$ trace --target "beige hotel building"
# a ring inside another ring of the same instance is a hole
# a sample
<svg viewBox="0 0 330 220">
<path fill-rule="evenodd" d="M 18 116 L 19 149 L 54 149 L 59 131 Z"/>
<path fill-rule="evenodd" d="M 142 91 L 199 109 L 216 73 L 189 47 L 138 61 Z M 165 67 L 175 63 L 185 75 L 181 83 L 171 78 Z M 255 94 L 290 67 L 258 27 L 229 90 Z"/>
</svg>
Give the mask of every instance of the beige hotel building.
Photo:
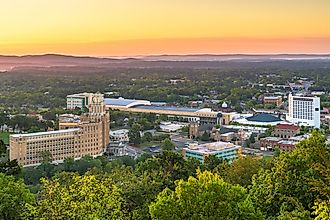
<svg viewBox="0 0 330 220">
<path fill-rule="evenodd" d="M 102 94 L 94 94 L 91 102 L 88 106 L 89 111 L 80 116 L 80 119 L 73 122 L 67 121 L 60 118 L 59 126 L 61 130 L 54 131 L 33 133 L 29 134 L 15 134 L 10 136 L 10 160 L 16 159 L 18 163 L 24 166 L 31 166 L 40 164 L 42 161 L 43 153 L 50 153 L 54 163 L 60 163 L 66 158 L 71 157 L 77 159 L 86 155 L 97 156 L 104 153 L 109 143 L 109 114 L 104 105 L 104 99 Z"/>
</svg>

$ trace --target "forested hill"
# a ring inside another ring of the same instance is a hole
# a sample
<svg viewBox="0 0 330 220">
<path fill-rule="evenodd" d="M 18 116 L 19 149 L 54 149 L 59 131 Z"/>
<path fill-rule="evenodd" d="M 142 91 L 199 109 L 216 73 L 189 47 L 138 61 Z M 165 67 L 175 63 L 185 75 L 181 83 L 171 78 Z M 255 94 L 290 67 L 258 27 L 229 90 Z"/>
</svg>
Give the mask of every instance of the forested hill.
<svg viewBox="0 0 330 220">
<path fill-rule="evenodd" d="M 140 68 L 163 67 L 174 68 L 172 67 L 191 68 L 219 68 L 228 67 L 257 66 L 290 66 L 301 65 L 312 68 L 315 66 L 323 65 L 327 68 L 330 67 L 330 55 L 238 55 L 207 55 L 172 55 L 150 56 L 131 58 L 109 58 L 73 56 L 53 54 L 47 54 L 43 55 L 10 56 L 0 56 L 0 71 L 8 71 L 20 67 L 34 67 L 71 66 L 116 67 L 136 67 Z"/>
</svg>

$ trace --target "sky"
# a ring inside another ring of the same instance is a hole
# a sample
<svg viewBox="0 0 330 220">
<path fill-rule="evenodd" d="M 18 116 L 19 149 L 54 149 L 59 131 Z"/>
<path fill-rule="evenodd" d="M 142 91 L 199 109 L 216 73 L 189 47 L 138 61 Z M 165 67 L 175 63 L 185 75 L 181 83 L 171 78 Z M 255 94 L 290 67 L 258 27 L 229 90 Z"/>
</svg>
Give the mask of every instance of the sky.
<svg viewBox="0 0 330 220">
<path fill-rule="evenodd" d="M 126 56 L 160 54 L 192 54 L 275 53 L 330 53 L 330 0 L 47 0 L 0 0 L 0 54 L 14 55 L 56 53 L 78 55 L 107 56 Z"/>
</svg>

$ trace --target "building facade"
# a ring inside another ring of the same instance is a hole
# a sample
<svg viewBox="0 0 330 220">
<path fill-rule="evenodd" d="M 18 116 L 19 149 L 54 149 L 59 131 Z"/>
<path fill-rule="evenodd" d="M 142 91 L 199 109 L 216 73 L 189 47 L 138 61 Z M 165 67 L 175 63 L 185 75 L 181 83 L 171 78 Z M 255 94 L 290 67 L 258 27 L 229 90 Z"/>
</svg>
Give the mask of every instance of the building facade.
<svg viewBox="0 0 330 220">
<path fill-rule="evenodd" d="M 283 101 L 282 102 L 282 97 L 280 96 L 265 96 L 263 99 L 263 104 L 274 105 L 278 107 L 278 106 L 282 105 Z"/>
<path fill-rule="evenodd" d="M 299 134 L 300 132 L 300 127 L 295 125 L 285 124 L 279 124 L 274 127 L 273 135 L 276 137 L 285 138 L 290 138 Z"/>
<path fill-rule="evenodd" d="M 233 144 L 232 143 L 224 142 L 218 141 L 220 142 L 206 143 L 208 144 L 196 145 L 192 144 L 187 148 L 183 148 L 182 151 L 184 158 L 188 159 L 189 158 L 194 158 L 202 162 L 203 163 L 208 156 L 213 155 L 221 159 L 228 160 L 229 162 L 237 158 L 241 150 L 241 147 Z"/>
<path fill-rule="evenodd" d="M 111 142 L 129 142 L 129 135 L 128 137 L 129 130 L 127 129 L 120 129 L 122 130 L 110 131 L 110 138 Z"/>
<path fill-rule="evenodd" d="M 189 122 L 198 122 L 201 124 L 221 124 L 222 120 L 222 113 L 213 111 L 209 108 L 205 108 L 201 109 L 170 106 L 160 105 L 156 103 L 145 100 L 139 100 L 119 98 L 117 99 L 110 98 L 106 98 L 105 101 L 107 108 L 114 110 L 116 110 L 137 113 L 151 113 L 159 115 L 166 115 L 169 117 L 177 117 L 185 119 Z"/>
<path fill-rule="evenodd" d="M 308 126 L 316 128 L 320 128 L 320 98 L 318 97 L 295 96 L 294 96 L 290 93 L 288 99 L 289 104 L 289 108 L 287 120 L 295 124 L 299 125 Z"/>
<path fill-rule="evenodd" d="M 79 122 L 75 122 L 75 126 L 70 127 L 70 129 L 65 129 L 56 131 L 32 133 L 30 134 L 15 134 L 10 136 L 10 160 L 16 159 L 18 163 L 24 166 L 31 166 L 40 164 L 42 161 L 45 153 L 49 154 L 53 162 L 61 162 L 66 158 L 71 157 L 77 159 L 86 155 L 97 156 L 103 154 L 110 141 L 109 138 L 109 114 L 106 110 L 103 100 L 103 96 L 96 94 L 89 105 L 89 112 L 81 115 Z M 63 126 L 60 122 L 60 127 Z"/>
<path fill-rule="evenodd" d="M 68 95 L 67 98 L 67 109 L 74 109 L 78 108 L 81 109 L 88 108 L 89 104 L 92 103 L 92 98 L 97 94 L 91 93 L 78 93 L 80 94 L 76 94 Z"/>
</svg>

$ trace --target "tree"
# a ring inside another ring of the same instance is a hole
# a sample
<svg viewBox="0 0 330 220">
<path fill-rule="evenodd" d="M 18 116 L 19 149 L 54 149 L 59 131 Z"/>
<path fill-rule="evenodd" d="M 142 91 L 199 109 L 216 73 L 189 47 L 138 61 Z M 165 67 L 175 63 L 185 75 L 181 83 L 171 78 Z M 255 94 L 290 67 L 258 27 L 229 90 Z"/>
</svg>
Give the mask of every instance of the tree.
<svg viewBox="0 0 330 220">
<path fill-rule="evenodd" d="M 201 140 L 204 141 L 209 141 L 210 139 L 209 135 L 205 130 L 201 137 Z"/>
<path fill-rule="evenodd" d="M 252 184 L 252 179 L 253 175 L 257 174 L 258 172 L 263 166 L 262 160 L 256 157 L 250 156 L 246 156 L 244 157 L 240 157 L 232 162 L 232 163 L 226 166 L 225 167 L 225 168 L 219 175 L 224 178 L 225 181 L 234 185 L 238 184 L 244 187 L 247 187 Z"/>
<path fill-rule="evenodd" d="M 223 160 L 214 155 L 207 155 L 209 156 L 205 157 L 203 166 L 206 170 L 211 171 L 213 171 L 218 165 L 222 163 Z"/>
<path fill-rule="evenodd" d="M 152 219 L 172 219 L 176 220 L 183 219 L 245 219 L 263 219 L 262 214 L 257 210 L 248 196 L 247 190 L 242 187 L 237 185 L 235 186 L 225 182 L 216 174 L 206 171 L 202 173 L 198 170 L 197 178 L 189 177 L 188 181 L 180 180 L 177 183 L 174 191 L 166 189 L 157 196 L 157 200 L 149 206 L 150 212 Z"/>
<path fill-rule="evenodd" d="M 7 150 L 6 145 L 5 145 L 3 140 L 0 139 L 0 157 L 7 152 Z"/>
<path fill-rule="evenodd" d="M 128 134 L 130 143 L 133 143 L 135 145 L 139 145 L 141 143 L 140 126 L 140 125 L 136 123 L 135 122 L 129 130 L 129 133 Z"/>
<path fill-rule="evenodd" d="M 153 137 L 151 132 L 145 132 L 142 138 L 143 142 L 148 142 L 152 141 L 152 139 Z"/>
<path fill-rule="evenodd" d="M 175 144 L 168 138 L 167 138 L 163 140 L 161 144 L 161 147 L 163 151 L 168 151 L 175 150 Z"/>
<path fill-rule="evenodd" d="M 194 160 L 184 160 L 183 155 L 174 151 L 163 151 L 162 154 L 156 156 L 148 159 L 138 164 L 136 170 L 135 170 L 138 175 L 141 175 L 147 173 L 152 174 L 158 181 L 162 183 L 163 186 L 168 188 L 173 189 L 175 185 L 174 184 L 175 181 L 181 179 L 186 180 L 190 176 L 195 176 L 196 170 L 200 164 Z"/>
<path fill-rule="evenodd" d="M 325 143 L 325 138 L 318 132 L 314 131 L 310 138 L 299 143 L 292 152 L 282 152 L 278 157 L 274 158 L 273 167 L 269 169 L 261 169 L 253 178 L 250 193 L 251 197 L 254 202 L 263 212 L 263 213 L 269 217 L 291 216 L 307 216 L 305 219 L 311 218 L 312 208 L 317 201 L 327 199 L 323 192 L 327 192 L 322 186 L 319 191 L 314 184 L 326 181 L 326 179 L 318 171 L 315 166 L 320 163 L 325 167 L 327 166 L 325 162 L 330 160 L 330 155 Z"/>
<path fill-rule="evenodd" d="M 22 180 L 17 180 L 12 176 L 7 176 L 0 172 L 0 199 L 1 197 L 0 206 L 0 219 L 21 219 L 21 215 L 25 210 L 26 203 L 33 205 L 35 202 L 34 195 L 29 191 L 25 185 Z"/>
<path fill-rule="evenodd" d="M 316 215 L 316 216 L 315 220 L 326 220 L 330 219 L 330 200 L 326 200 L 328 201 L 318 201 L 316 202 L 314 207 L 315 211 L 312 213 Z"/>
<path fill-rule="evenodd" d="M 145 173 L 137 176 L 131 167 L 122 166 L 120 167 L 115 167 L 109 174 L 113 180 L 115 184 L 119 189 L 122 197 L 124 201 L 123 203 L 122 210 L 124 210 L 126 219 L 134 219 L 138 220 L 150 219 L 149 210 L 148 206 L 155 200 L 157 194 L 163 189 L 162 183 L 157 175 L 153 175 L 153 173 Z"/>
<path fill-rule="evenodd" d="M 70 173 L 64 173 L 57 178 L 58 179 L 50 180 L 42 179 L 42 189 L 39 200 L 33 210 L 34 211 L 25 212 L 25 218 L 29 219 L 33 218 L 44 219 L 123 219 L 123 214 L 121 209 L 123 200 L 120 196 L 120 193 L 117 187 L 115 186 L 110 178 L 103 177 L 97 177 L 93 175 L 89 175 L 79 176 L 78 174 Z"/>
<path fill-rule="evenodd" d="M 4 162 L 1 162 L 0 160 L 0 173 L 3 173 L 7 175 L 16 175 L 20 174 L 21 168 L 18 164 L 17 160 L 8 160 Z"/>
</svg>

